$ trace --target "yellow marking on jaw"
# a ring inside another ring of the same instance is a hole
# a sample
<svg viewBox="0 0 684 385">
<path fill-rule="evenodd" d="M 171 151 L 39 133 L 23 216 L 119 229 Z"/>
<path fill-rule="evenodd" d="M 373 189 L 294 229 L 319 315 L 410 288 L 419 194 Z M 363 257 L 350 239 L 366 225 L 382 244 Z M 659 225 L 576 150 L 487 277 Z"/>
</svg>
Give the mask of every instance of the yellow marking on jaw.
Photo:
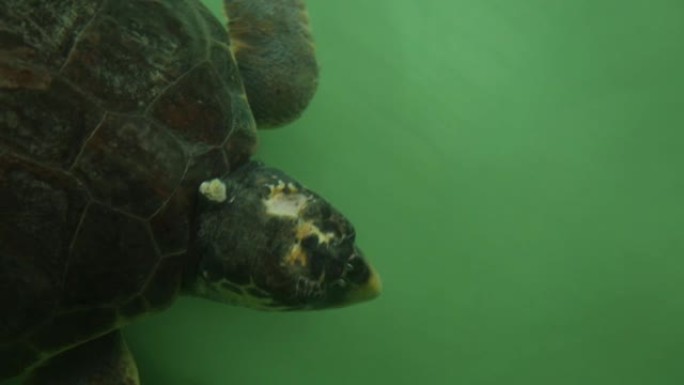
<svg viewBox="0 0 684 385">
<path fill-rule="evenodd" d="M 316 235 L 320 243 L 329 244 L 332 239 L 335 238 L 335 234 L 331 232 L 324 233 L 315 225 L 310 221 L 301 221 L 297 226 L 297 231 L 296 235 L 299 240 L 303 239 L 311 235 Z"/>
<path fill-rule="evenodd" d="M 305 268 L 308 264 L 308 256 L 302 248 L 300 244 L 295 244 L 285 258 L 284 261 L 285 264 L 290 266 L 297 265 Z"/>
<path fill-rule="evenodd" d="M 306 267 L 309 262 L 309 257 L 305 250 L 301 246 L 300 242 L 307 237 L 313 235 L 317 236 L 319 243 L 323 243 L 327 244 L 335 237 L 334 233 L 324 233 L 315 225 L 309 221 L 299 221 L 296 230 L 296 235 L 297 242 L 292 247 L 290 251 L 283 260 L 284 264 L 291 266 L 297 266 Z"/>
</svg>

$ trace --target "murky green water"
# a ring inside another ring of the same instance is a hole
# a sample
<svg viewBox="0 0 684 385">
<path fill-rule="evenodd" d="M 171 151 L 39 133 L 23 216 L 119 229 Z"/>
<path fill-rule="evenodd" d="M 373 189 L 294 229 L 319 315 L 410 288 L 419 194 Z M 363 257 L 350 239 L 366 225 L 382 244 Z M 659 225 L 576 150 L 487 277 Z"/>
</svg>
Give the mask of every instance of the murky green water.
<svg viewBox="0 0 684 385">
<path fill-rule="evenodd" d="M 684 22 L 684 2 L 667 0 L 633 1 L 350 0 L 309 2 L 323 71 L 319 93 L 303 118 L 286 129 L 262 134 L 261 159 L 279 165 L 331 199 L 355 221 L 362 246 L 383 276 L 386 291 L 379 300 L 361 306 L 329 312 L 288 314 L 261 313 L 190 299 L 182 300 L 171 310 L 126 329 L 145 385 L 294 384 L 642 385 L 684 384 L 684 109 Z M 220 1 L 207 2 L 218 12 Z"/>
</svg>

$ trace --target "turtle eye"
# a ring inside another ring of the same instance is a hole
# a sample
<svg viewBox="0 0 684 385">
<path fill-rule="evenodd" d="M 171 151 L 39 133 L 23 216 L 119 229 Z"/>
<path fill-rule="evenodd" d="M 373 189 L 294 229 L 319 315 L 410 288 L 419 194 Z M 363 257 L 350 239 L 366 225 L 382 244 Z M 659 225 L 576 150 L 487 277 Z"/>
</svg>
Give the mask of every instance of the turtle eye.
<svg viewBox="0 0 684 385">
<path fill-rule="evenodd" d="M 335 221 L 328 219 L 324 219 L 320 227 L 321 231 L 325 233 L 330 233 L 339 234 L 339 230 L 338 225 Z"/>
<path fill-rule="evenodd" d="M 311 251 L 315 250 L 319 243 L 318 238 L 316 235 L 311 235 L 307 236 L 301 240 L 301 246 L 305 249 Z"/>
</svg>

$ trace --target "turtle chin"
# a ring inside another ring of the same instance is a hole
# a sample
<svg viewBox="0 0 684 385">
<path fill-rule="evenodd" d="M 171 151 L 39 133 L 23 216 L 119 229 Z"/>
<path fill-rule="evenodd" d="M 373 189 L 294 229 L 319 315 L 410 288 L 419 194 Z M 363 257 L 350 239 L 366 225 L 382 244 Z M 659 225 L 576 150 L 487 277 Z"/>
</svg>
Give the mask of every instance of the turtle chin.
<svg viewBox="0 0 684 385">
<path fill-rule="evenodd" d="M 196 240 L 198 259 L 194 275 L 189 286 L 191 294 L 259 309 L 276 310 L 321 309 L 344 306 L 375 298 L 381 291 L 380 279 L 355 243 L 355 232 L 351 223 L 325 200 L 281 171 L 252 161 L 224 178 L 206 182 L 200 187 L 201 197 L 198 207 L 198 226 Z"/>
</svg>

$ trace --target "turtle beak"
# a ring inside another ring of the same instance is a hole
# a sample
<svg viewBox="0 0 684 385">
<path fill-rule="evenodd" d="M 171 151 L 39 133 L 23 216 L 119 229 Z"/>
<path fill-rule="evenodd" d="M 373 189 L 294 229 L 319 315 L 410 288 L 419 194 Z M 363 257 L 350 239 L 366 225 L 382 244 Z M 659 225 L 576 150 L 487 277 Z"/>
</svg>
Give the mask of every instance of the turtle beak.
<svg viewBox="0 0 684 385">
<path fill-rule="evenodd" d="M 362 251 L 358 247 L 354 247 L 354 254 L 349 262 L 352 268 L 351 272 L 347 277 L 349 286 L 344 299 L 345 304 L 351 304 L 368 301 L 379 296 L 382 290 L 382 284 L 379 275 L 373 267 L 364 256 Z"/>
<path fill-rule="evenodd" d="M 366 281 L 355 284 L 353 288 L 349 291 L 345 302 L 349 304 L 368 301 L 379 296 L 382 290 L 382 282 L 376 270 L 369 264 L 367 266 L 369 272 Z"/>
<path fill-rule="evenodd" d="M 348 261 L 349 269 L 342 284 L 338 284 L 341 280 L 337 281 L 329 286 L 329 290 L 328 294 L 323 300 L 312 307 L 314 309 L 323 309 L 344 307 L 371 300 L 379 296 L 382 290 L 381 279 L 376 271 L 366 260 L 359 249 L 355 247 L 355 251 Z"/>
</svg>

